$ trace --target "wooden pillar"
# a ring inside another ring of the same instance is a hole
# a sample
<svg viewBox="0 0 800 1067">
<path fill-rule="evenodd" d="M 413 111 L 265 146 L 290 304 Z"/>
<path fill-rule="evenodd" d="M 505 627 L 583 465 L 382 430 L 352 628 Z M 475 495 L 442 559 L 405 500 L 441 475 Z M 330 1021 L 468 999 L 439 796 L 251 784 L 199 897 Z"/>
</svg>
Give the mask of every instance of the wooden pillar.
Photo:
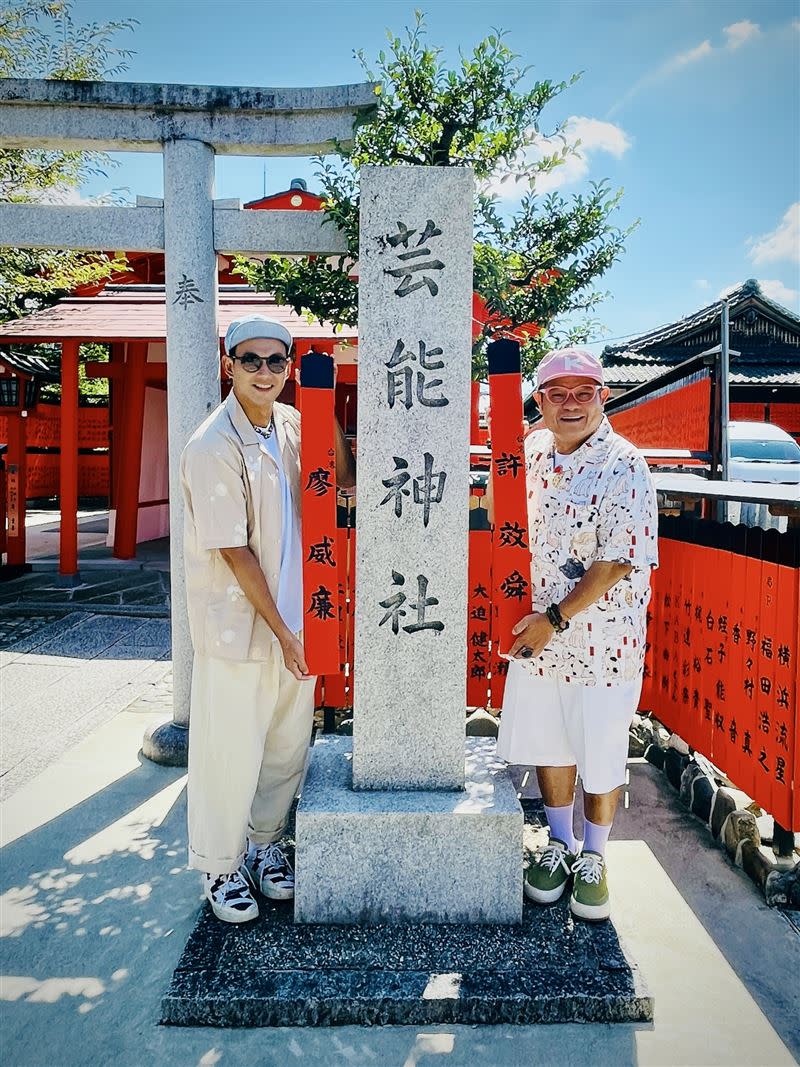
<svg viewBox="0 0 800 1067">
<path fill-rule="evenodd" d="M 125 365 L 125 401 L 121 416 L 119 475 L 116 496 L 116 515 L 113 556 L 120 559 L 135 559 L 136 552 L 145 396 L 148 342 L 130 342 L 127 347 L 127 359 Z"/>
<path fill-rule="evenodd" d="M 6 460 L 6 494 L 8 528 L 6 546 L 8 565 L 23 565 L 26 561 L 26 479 L 27 473 L 26 450 L 26 428 L 27 420 L 20 413 L 9 414 L 7 421 L 9 436 Z M 20 384 L 21 389 L 26 388 L 23 380 Z"/>
<path fill-rule="evenodd" d="M 109 428 L 110 466 L 109 509 L 117 509 L 117 496 L 121 473 L 120 469 L 122 453 L 122 433 L 124 402 L 124 365 L 125 345 L 124 341 L 110 344 L 110 368 L 112 372 L 119 370 L 118 374 L 112 373 L 109 377 L 109 406 L 110 424 Z"/>
<path fill-rule="evenodd" d="M 79 340 L 70 339 L 62 341 L 61 380 L 60 486 L 60 574 L 65 575 L 76 575 L 78 570 L 78 533 L 77 512 L 78 490 L 78 381 Z"/>
</svg>

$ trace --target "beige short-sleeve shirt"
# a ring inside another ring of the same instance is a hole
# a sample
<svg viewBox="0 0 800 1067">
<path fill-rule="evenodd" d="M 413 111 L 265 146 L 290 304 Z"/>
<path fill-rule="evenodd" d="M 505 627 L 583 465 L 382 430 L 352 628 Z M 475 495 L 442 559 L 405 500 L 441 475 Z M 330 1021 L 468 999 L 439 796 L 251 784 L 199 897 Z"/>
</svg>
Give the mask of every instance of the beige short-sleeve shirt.
<svg viewBox="0 0 800 1067">
<path fill-rule="evenodd" d="M 219 549 L 249 546 L 260 564 L 272 595 L 277 603 L 280 571 L 282 514 L 280 479 L 275 462 L 232 393 L 200 426 L 188 443 L 181 457 L 181 477 L 185 503 L 184 546 L 187 604 L 191 636 L 195 653 L 236 661 L 262 660 L 268 658 L 275 635 L 244 594 Z M 294 521 L 300 525 L 300 415 L 293 407 L 275 402 L 273 409 L 275 429 L 294 508 Z"/>
</svg>

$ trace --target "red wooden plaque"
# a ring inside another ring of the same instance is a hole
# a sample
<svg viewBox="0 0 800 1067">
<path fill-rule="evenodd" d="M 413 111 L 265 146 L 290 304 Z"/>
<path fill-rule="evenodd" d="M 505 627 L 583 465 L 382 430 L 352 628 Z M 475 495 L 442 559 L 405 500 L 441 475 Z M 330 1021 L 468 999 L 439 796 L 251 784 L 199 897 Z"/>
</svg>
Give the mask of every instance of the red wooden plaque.
<svg viewBox="0 0 800 1067">
<path fill-rule="evenodd" d="M 498 340 L 489 344 L 487 350 L 489 369 L 491 420 L 491 472 L 494 509 L 494 549 L 492 562 L 493 584 L 493 599 L 497 606 L 498 639 L 497 646 L 500 653 L 508 652 L 514 640 L 511 629 L 532 610 L 531 579 L 531 562 L 528 528 L 519 343 L 508 340 Z"/>
<path fill-rule="evenodd" d="M 339 547 L 336 518 L 336 493 L 333 360 L 331 356 L 310 352 L 301 359 L 302 405 L 301 468 L 304 617 L 304 649 L 310 674 L 339 674 Z"/>
</svg>

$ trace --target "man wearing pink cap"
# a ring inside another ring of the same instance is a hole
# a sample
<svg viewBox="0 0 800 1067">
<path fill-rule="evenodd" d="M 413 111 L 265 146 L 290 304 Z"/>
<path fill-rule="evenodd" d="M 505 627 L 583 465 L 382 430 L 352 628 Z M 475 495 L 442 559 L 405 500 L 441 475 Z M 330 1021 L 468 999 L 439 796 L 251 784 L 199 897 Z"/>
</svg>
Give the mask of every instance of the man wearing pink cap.
<svg viewBox="0 0 800 1067">
<path fill-rule="evenodd" d="M 644 457 L 626 440 L 613 431 L 602 409 L 607 396 L 601 363 L 587 350 L 569 348 L 552 352 L 539 364 L 535 394 L 544 427 L 529 433 L 525 443 L 533 600 L 532 609 L 515 627 L 498 742 L 498 755 L 511 763 L 535 766 L 550 828 L 550 842 L 536 852 L 527 871 L 524 888 L 528 898 L 545 905 L 560 898 L 571 881 L 570 908 L 579 919 L 605 920 L 610 913 L 604 854 L 625 774 L 629 725 L 638 705 L 642 679 L 651 569 L 657 565 L 657 507 L 654 487 Z M 574 838 L 573 819 L 576 774 L 580 774 L 584 795 L 585 828 L 582 845 Z"/>
</svg>

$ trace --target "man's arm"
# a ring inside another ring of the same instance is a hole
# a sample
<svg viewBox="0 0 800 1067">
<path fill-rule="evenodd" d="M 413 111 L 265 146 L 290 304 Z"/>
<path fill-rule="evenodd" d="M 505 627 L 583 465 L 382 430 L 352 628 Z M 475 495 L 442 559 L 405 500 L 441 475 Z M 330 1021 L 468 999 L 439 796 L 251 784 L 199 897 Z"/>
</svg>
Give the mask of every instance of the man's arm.
<svg viewBox="0 0 800 1067">
<path fill-rule="evenodd" d="M 631 572 L 631 565 L 617 562 L 595 561 L 575 586 L 559 605 L 559 609 L 564 619 L 569 620 L 604 596 L 610 589 Z"/>
<path fill-rule="evenodd" d="M 249 546 L 233 548 L 224 548 L 219 550 L 247 598 L 274 633 L 280 643 L 286 667 L 299 681 L 310 678 L 302 644 L 288 628 L 281 617 L 268 586 L 265 576 L 255 556 Z"/>
<path fill-rule="evenodd" d="M 354 457 L 349 443 L 346 439 L 338 420 L 335 420 L 336 481 L 339 487 L 344 489 L 353 487 L 356 483 L 356 466 Z"/>
<path fill-rule="evenodd" d="M 568 621 L 604 596 L 607 592 L 631 571 L 631 565 L 616 562 L 596 561 L 589 568 L 575 586 L 559 605 L 559 609 L 563 618 Z M 555 631 L 546 614 L 537 612 L 526 616 L 513 628 L 512 632 L 517 638 L 510 651 L 510 656 L 517 656 L 521 648 L 526 647 L 532 650 L 533 657 L 539 656 L 551 639 Z"/>
</svg>

